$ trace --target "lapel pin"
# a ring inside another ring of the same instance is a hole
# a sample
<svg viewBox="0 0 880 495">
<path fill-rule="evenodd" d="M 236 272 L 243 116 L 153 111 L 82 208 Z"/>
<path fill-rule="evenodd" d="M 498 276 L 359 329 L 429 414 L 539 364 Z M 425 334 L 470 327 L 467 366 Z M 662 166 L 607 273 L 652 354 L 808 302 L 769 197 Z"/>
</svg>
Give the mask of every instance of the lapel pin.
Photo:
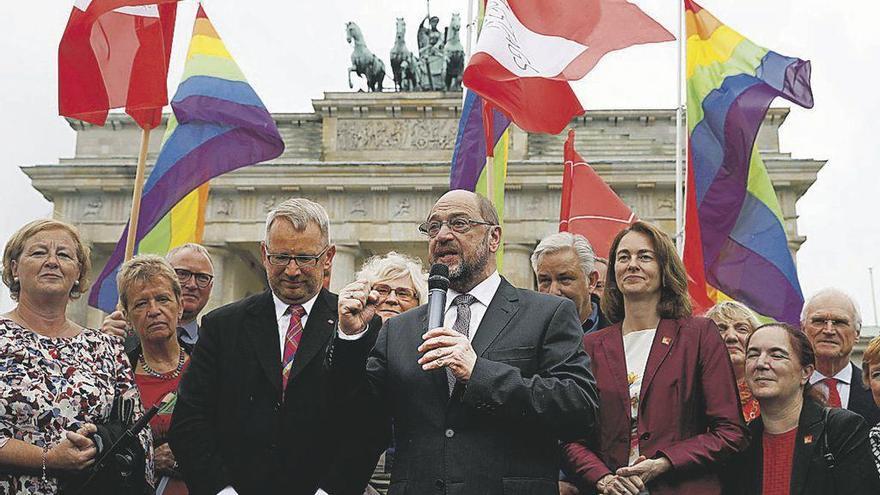
<svg viewBox="0 0 880 495">
<path fill-rule="evenodd" d="M 811 444 L 813 441 L 813 436 L 812 434 L 808 434 L 804 436 L 804 444 Z"/>
<path fill-rule="evenodd" d="M 334 324 L 334 320 L 330 319 L 331 320 L 327 320 L 327 323 L 331 325 Z"/>
<path fill-rule="evenodd" d="M 662 337 L 661 342 L 663 345 L 670 345 L 671 342 L 671 338 L 667 336 L 663 336 L 665 337 Z"/>
</svg>

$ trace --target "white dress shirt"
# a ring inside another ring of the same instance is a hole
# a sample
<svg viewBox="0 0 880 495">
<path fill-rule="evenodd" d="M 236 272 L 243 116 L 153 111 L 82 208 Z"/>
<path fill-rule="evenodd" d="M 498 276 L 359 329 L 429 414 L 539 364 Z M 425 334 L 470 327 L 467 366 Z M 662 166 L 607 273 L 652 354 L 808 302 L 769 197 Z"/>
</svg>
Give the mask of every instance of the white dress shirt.
<svg viewBox="0 0 880 495">
<path fill-rule="evenodd" d="M 470 306 L 471 311 L 468 338 L 472 341 L 477 330 L 482 320 L 486 313 L 487 308 L 502 282 L 500 276 L 496 270 L 488 277 L 471 289 L 468 293 L 477 299 Z M 444 315 L 444 327 L 452 329 L 458 316 L 457 307 L 452 306 L 454 300 L 460 293 L 450 288 L 447 290 L 446 307 Z"/>
<path fill-rule="evenodd" d="M 848 363 L 844 368 L 833 377 L 837 380 L 836 386 L 841 400 L 841 407 L 847 410 L 850 394 L 850 389 L 852 378 L 852 373 L 853 367 Z M 817 387 L 824 393 L 826 398 L 829 395 L 827 386 L 823 383 L 819 383 L 827 377 L 816 369 L 810 378 L 810 385 L 818 383 Z"/>
<path fill-rule="evenodd" d="M 290 304 L 284 302 L 277 297 L 273 292 L 273 298 L 277 323 L 278 325 L 280 353 L 283 358 L 283 355 L 287 331 L 291 320 L 291 315 L 288 311 Z M 313 306 L 320 292 L 301 305 L 305 310 L 305 314 L 301 318 L 301 324 L 304 330 Z"/>
</svg>

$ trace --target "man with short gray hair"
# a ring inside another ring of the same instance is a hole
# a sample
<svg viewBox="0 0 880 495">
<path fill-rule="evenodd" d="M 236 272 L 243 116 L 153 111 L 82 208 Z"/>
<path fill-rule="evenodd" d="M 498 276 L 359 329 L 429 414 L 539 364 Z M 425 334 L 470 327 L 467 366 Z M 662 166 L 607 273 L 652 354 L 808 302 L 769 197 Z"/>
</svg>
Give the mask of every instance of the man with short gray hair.
<svg viewBox="0 0 880 495">
<path fill-rule="evenodd" d="M 816 368 L 809 382 L 823 392 L 827 398 L 829 406 L 845 408 L 862 415 L 869 425 L 877 424 L 880 420 L 880 410 L 874 403 L 871 391 L 864 386 L 862 378 L 862 370 L 849 360 L 855 344 L 859 339 L 862 322 L 858 305 L 848 294 L 836 288 L 825 288 L 813 295 L 804 305 L 801 317 L 802 328 L 812 343 L 815 355 Z"/>
<path fill-rule="evenodd" d="M 282 203 L 267 215 L 265 240 L 261 244 L 261 257 L 270 290 L 214 310 L 203 318 L 200 338 L 187 371 L 183 376 L 172 421 L 171 444 L 191 494 L 217 495 L 282 494 L 348 493 L 364 488 L 344 486 L 350 481 L 337 475 L 334 466 L 340 439 L 338 409 L 333 401 L 347 392 L 341 387 L 328 386 L 327 365 L 333 357 L 326 352 L 335 332 L 337 317 L 337 296 L 322 288 L 324 275 L 330 267 L 336 249 L 330 240 L 328 215 L 321 205 L 298 197 Z M 373 347 L 377 330 L 352 345 Z"/>
<path fill-rule="evenodd" d="M 600 275 L 595 268 L 596 256 L 590 243 L 584 236 L 567 232 L 559 232 L 547 236 L 540 242 L 531 256 L 531 263 L 536 276 L 538 291 L 567 298 L 573 301 L 577 307 L 584 334 L 594 332 L 610 324 L 601 313 L 598 296 L 594 292 Z"/>
</svg>

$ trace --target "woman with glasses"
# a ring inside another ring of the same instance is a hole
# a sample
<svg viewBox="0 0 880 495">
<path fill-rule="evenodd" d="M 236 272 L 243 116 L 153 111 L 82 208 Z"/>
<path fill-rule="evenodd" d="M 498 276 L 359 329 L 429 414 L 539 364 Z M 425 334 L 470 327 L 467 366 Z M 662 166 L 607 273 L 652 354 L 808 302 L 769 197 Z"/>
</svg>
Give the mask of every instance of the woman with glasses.
<svg viewBox="0 0 880 495">
<path fill-rule="evenodd" d="M 139 255 L 123 264 L 117 276 L 117 284 L 123 313 L 141 344 L 127 356 L 135 369 L 135 382 L 139 390 L 144 408 L 148 409 L 160 401 L 169 393 L 176 392 L 182 375 L 189 364 L 189 352 L 179 344 L 177 332 L 179 318 L 183 313 L 179 276 L 165 259 L 154 255 Z M 154 439 L 154 464 L 157 475 L 161 476 L 156 488 L 158 495 L 185 495 L 188 491 L 177 469 L 177 464 L 167 441 L 175 399 L 167 403 L 149 423 Z"/>
<path fill-rule="evenodd" d="M 355 276 L 356 281 L 344 290 L 354 289 L 361 290 L 367 285 L 378 299 L 377 313 L 384 322 L 397 315 L 427 302 L 427 275 L 423 270 L 420 260 L 393 251 L 381 256 L 370 257 Z M 365 493 L 386 492 L 390 482 L 390 475 L 394 449 L 393 444 L 380 458 Z"/>
</svg>

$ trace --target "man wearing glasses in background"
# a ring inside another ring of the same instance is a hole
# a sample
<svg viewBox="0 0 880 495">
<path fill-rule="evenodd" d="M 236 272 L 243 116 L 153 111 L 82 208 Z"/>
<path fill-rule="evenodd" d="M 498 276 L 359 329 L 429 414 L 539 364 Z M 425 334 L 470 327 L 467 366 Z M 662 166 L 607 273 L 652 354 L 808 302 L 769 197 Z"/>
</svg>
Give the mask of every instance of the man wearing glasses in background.
<svg viewBox="0 0 880 495">
<path fill-rule="evenodd" d="M 204 246 L 194 243 L 188 243 L 172 249 L 165 257 L 175 270 L 182 289 L 181 302 L 183 313 L 177 330 L 179 342 L 186 352 L 191 354 L 199 336 L 198 317 L 209 301 L 213 287 L 214 272 L 212 259 Z M 138 345 L 138 338 L 128 330 L 128 324 L 121 311 L 117 310 L 106 317 L 101 328 L 103 332 L 125 338 L 125 349 L 128 354 Z"/>
<path fill-rule="evenodd" d="M 201 334 L 187 372 L 182 377 L 169 440 L 191 495 L 273 494 L 310 495 L 317 493 L 348 493 L 352 491 L 334 468 L 334 459 L 338 453 L 340 412 L 334 401 L 347 392 L 328 386 L 327 363 L 333 358 L 326 353 L 337 327 L 337 296 L 322 288 L 324 275 L 330 269 L 335 249 L 329 238 L 329 217 L 321 205 L 298 197 L 284 202 L 268 214 L 261 256 L 270 289 L 212 311 L 202 319 Z M 377 332 L 373 332 L 353 345 L 372 346 Z"/>
</svg>

